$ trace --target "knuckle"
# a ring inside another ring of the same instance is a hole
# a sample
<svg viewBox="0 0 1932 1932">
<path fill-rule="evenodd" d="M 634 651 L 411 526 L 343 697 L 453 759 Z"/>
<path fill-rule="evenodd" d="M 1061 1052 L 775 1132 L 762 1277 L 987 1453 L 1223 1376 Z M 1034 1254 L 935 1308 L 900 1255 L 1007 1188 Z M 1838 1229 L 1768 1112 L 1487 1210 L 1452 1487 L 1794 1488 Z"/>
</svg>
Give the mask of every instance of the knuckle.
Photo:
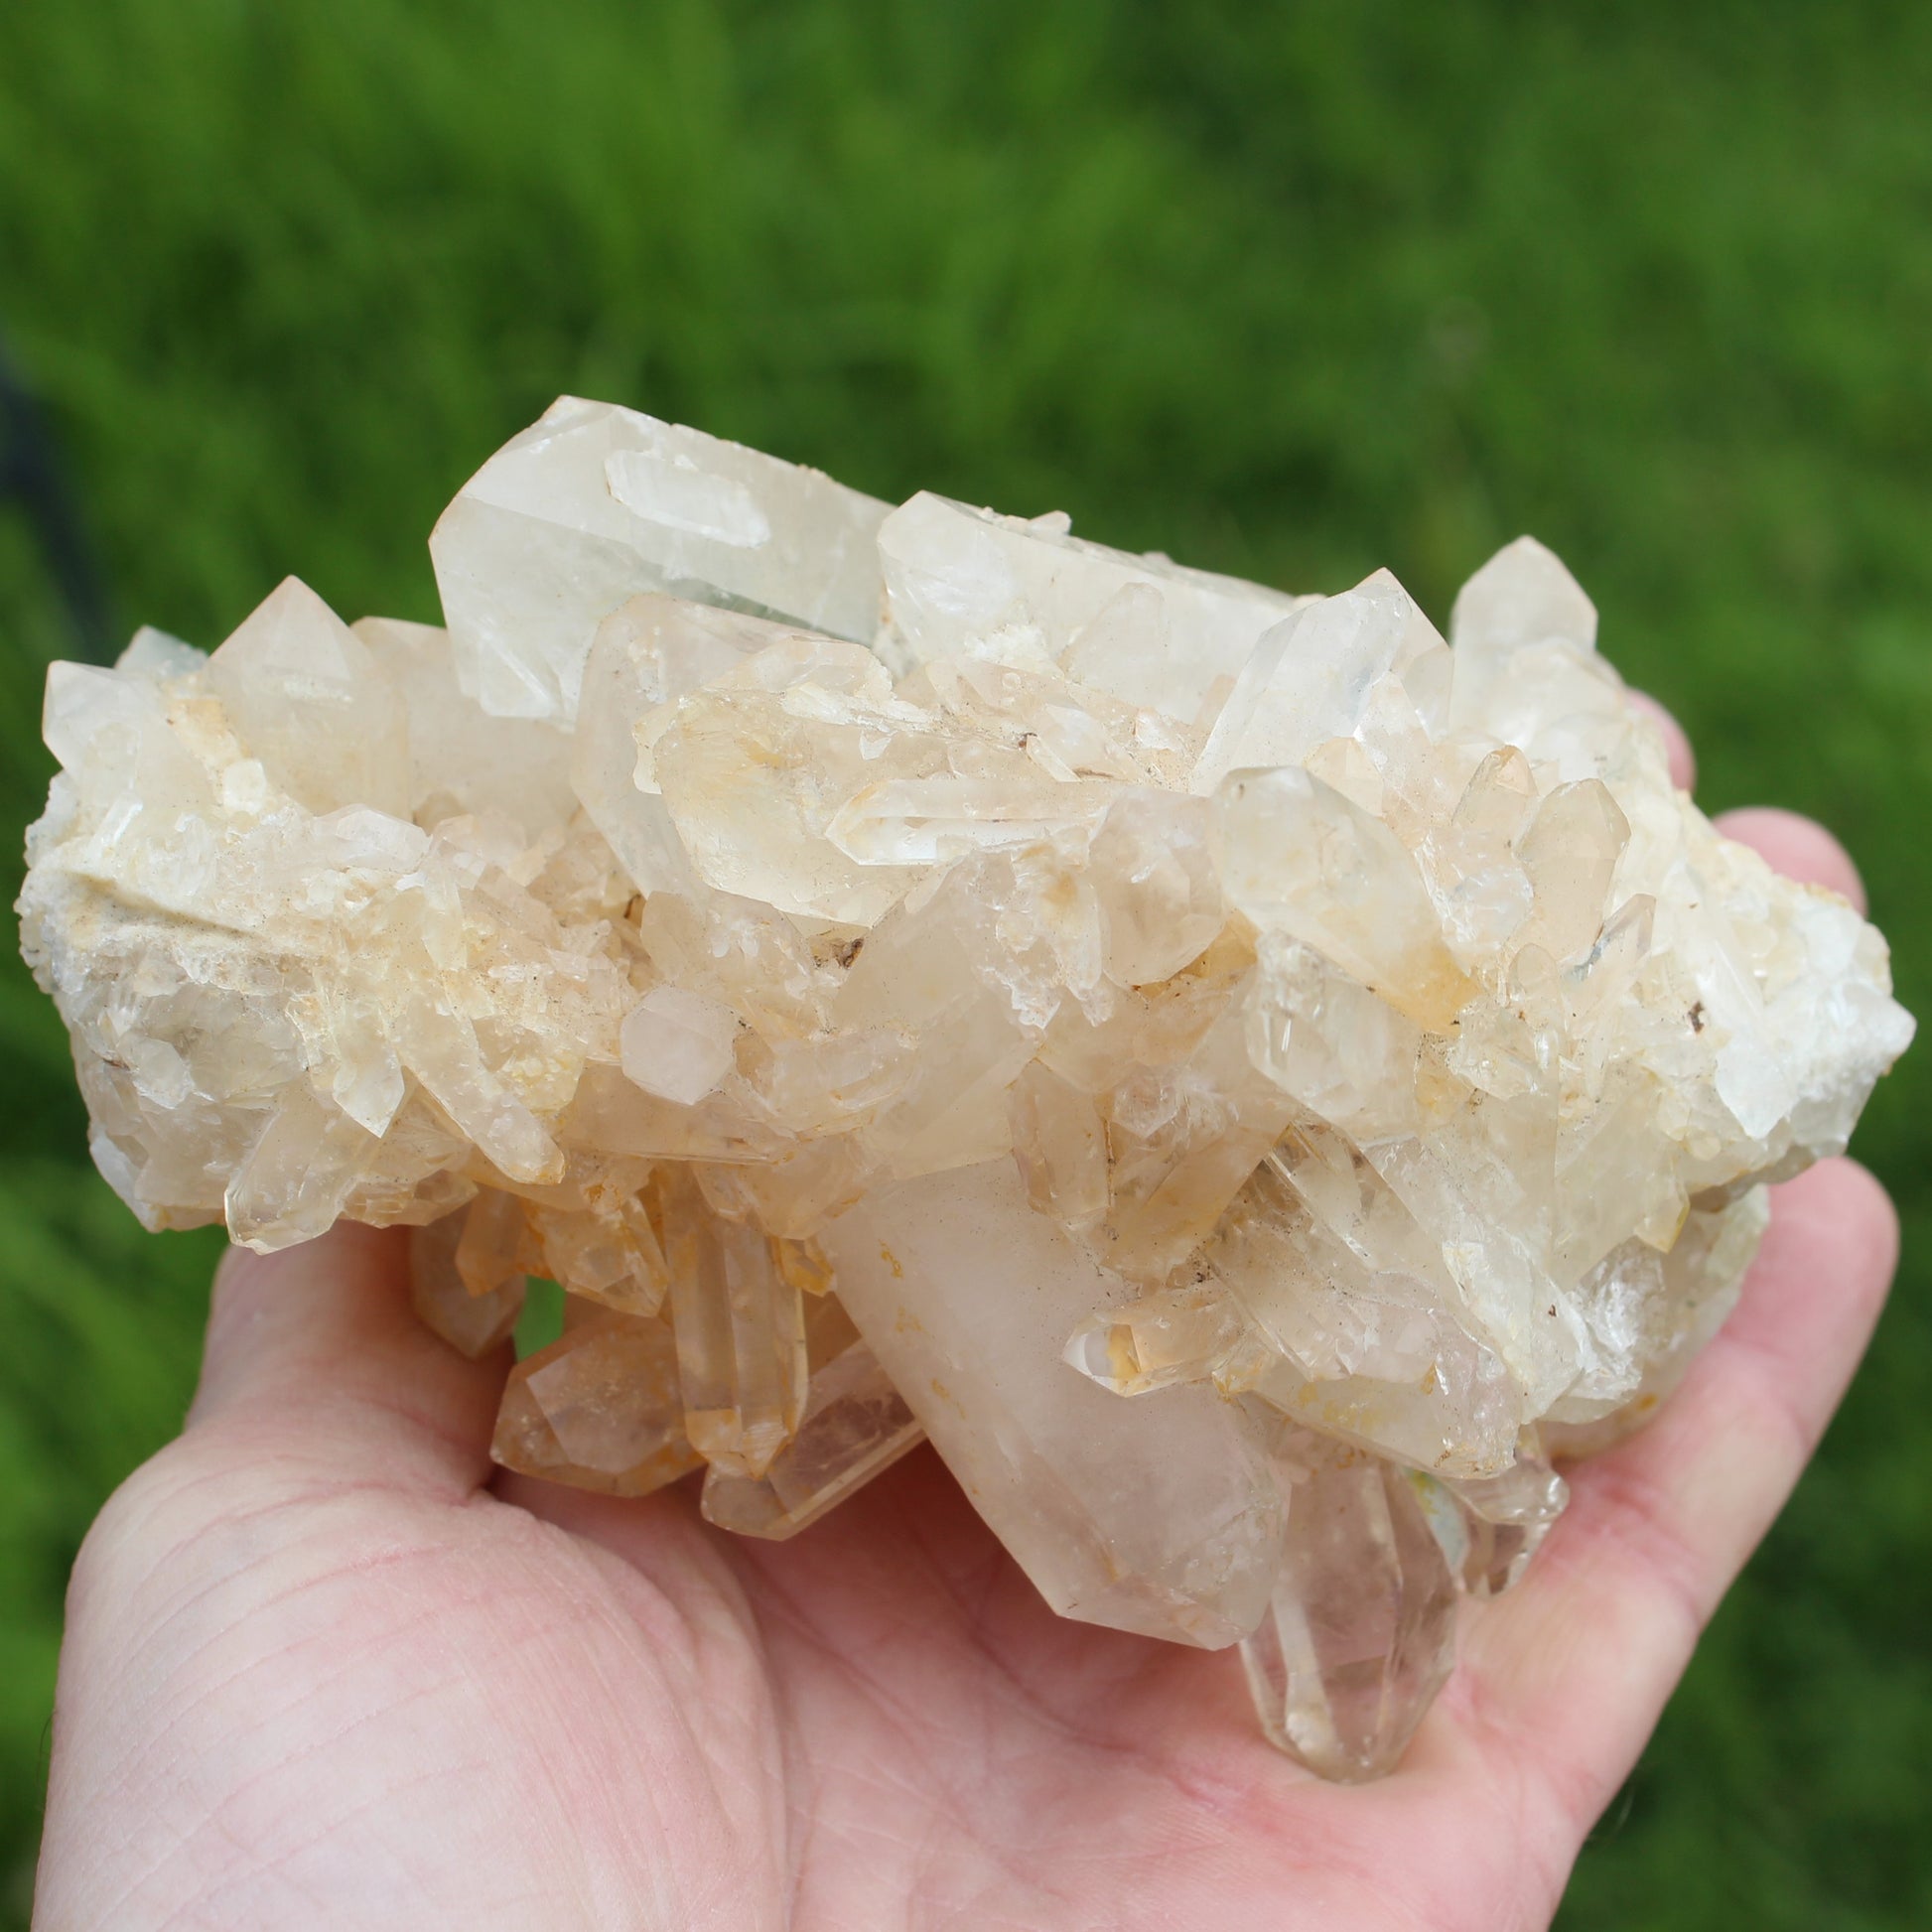
<svg viewBox="0 0 1932 1932">
<path fill-rule="evenodd" d="M 104 1597 L 114 1595 L 131 1559 L 148 1545 L 155 1516 L 154 1500 L 158 1484 L 165 1479 L 164 1464 L 175 1445 L 170 1445 L 125 1477 L 109 1495 L 84 1534 L 70 1571 L 68 1596 L 69 1617 L 83 1615 Z"/>
</svg>

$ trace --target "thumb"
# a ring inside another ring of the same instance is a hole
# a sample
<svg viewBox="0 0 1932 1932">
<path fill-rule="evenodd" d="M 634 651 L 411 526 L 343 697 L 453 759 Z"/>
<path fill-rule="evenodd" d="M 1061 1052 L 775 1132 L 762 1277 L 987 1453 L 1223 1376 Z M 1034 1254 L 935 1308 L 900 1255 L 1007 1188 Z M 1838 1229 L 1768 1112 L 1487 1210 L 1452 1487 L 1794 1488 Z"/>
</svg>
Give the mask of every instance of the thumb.
<svg viewBox="0 0 1932 1932">
<path fill-rule="evenodd" d="M 297 1447 L 327 1461 L 335 1472 L 420 1486 L 475 1488 L 487 1478 L 489 1435 L 509 1364 L 507 1348 L 481 1362 L 469 1361 L 419 1323 L 409 1305 L 407 1231 L 341 1223 L 319 1239 L 267 1256 L 230 1248 L 214 1280 L 201 1382 L 188 1419 L 188 1431 L 241 1431 L 267 1453 Z"/>
</svg>

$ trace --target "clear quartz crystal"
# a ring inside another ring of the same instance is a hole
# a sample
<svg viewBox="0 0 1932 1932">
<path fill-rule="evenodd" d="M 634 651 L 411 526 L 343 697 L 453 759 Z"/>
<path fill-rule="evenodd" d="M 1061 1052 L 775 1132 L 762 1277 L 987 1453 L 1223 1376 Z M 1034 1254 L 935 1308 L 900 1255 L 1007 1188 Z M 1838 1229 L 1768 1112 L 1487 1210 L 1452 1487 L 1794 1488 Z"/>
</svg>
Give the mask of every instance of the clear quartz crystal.
<svg viewBox="0 0 1932 1932">
<path fill-rule="evenodd" d="M 685 1434 L 678 1390 L 677 1348 L 669 1324 L 660 1318 L 640 1319 L 601 1311 L 570 1324 L 558 1340 L 516 1365 L 502 1399 L 491 1451 L 497 1461 L 516 1471 L 613 1495 L 639 1496 L 651 1493 L 699 1465 L 701 1458 Z"/>
<path fill-rule="evenodd" d="M 572 814 L 577 806 L 570 775 L 571 737 L 551 723 L 492 716 L 455 686 L 455 656 L 448 632 L 438 627 L 383 619 L 362 619 L 350 628 L 402 697 L 408 756 L 406 816 L 431 820 L 492 812 L 512 819 L 529 842 Z"/>
<path fill-rule="evenodd" d="M 1263 632 L 1290 616 L 1298 601 L 1270 589 L 1179 567 L 1163 557 L 1127 555 L 1071 536 L 1064 520 L 1007 517 L 921 492 L 893 512 L 879 530 L 878 545 L 890 613 L 880 643 L 886 661 L 900 669 L 956 654 L 1002 631 L 1044 657 L 1060 659 L 1071 676 L 1128 702 L 1190 723 L 1221 677 L 1233 678 Z"/>
<path fill-rule="evenodd" d="M 507 1271 L 481 1292 L 474 1291 L 458 1266 L 458 1250 L 472 1209 L 467 1207 L 441 1220 L 410 1230 L 411 1304 L 426 1326 L 465 1355 L 479 1360 L 492 1351 L 512 1335 L 526 1298 L 527 1275 Z"/>
<path fill-rule="evenodd" d="M 1501 1476 L 1434 1484 L 1441 1498 L 1432 1498 L 1431 1524 L 1465 1591 L 1478 1599 L 1499 1594 L 1514 1584 L 1568 1503 L 1568 1484 L 1533 1445 Z"/>
<path fill-rule="evenodd" d="M 838 635 L 869 636 L 880 601 L 874 538 L 888 507 L 815 472 L 637 412 L 575 398 L 561 398 L 541 420 L 497 452 L 456 496 L 431 536 L 431 550 L 464 689 L 494 715 L 571 722 L 576 716 L 584 665 L 599 621 L 633 594 L 658 591 L 799 621 Z"/>
<path fill-rule="evenodd" d="M 409 745 L 402 693 L 374 654 L 308 587 L 291 577 L 283 582 L 208 660 L 205 676 L 236 732 L 276 784 L 313 812 L 360 804 L 398 813 L 406 810 L 410 785 Z"/>
<path fill-rule="evenodd" d="M 1354 1783 L 1392 1770 L 1452 1666 L 1457 1605 L 1456 1578 L 1432 1522 L 1427 1476 L 1364 1454 L 1323 1449 L 1318 1444 L 1287 1481 L 1288 1519 L 1282 1562 L 1268 1610 L 1241 1650 L 1257 1711 L 1272 1741 L 1324 1777 Z"/>
<path fill-rule="evenodd" d="M 146 628 L 115 667 L 52 666 L 44 733 L 62 768 L 29 843 L 22 947 L 69 1025 L 99 1170 L 148 1227 L 214 1222 L 261 1251 L 315 1237 L 340 1218 L 411 1228 L 412 1302 L 430 1330 L 476 1357 L 502 1345 L 534 1276 L 567 1290 L 565 1333 L 509 1377 L 494 1453 L 526 1474 L 638 1496 L 703 1467 L 702 1512 L 744 1535 L 792 1536 L 927 1438 L 1050 1605 L 1066 1615 L 1209 1648 L 1242 1642 L 1269 1735 L 1327 1776 L 1370 1776 L 1395 1761 L 1450 1662 L 1456 1602 L 1511 1586 L 1564 1508 L 1556 1458 L 1599 1449 L 1651 1416 L 1730 1310 L 1767 1218 L 1767 1185 L 1844 1147 L 1873 1082 L 1910 1040 L 1880 935 L 1840 898 L 1778 879 L 1672 787 L 1662 741 L 1595 649 L 1596 612 L 1558 559 L 1524 537 L 1475 572 L 1441 636 L 1387 571 L 1333 597 L 1297 598 L 922 493 L 894 509 L 795 465 L 620 408 L 565 398 L 466 483 L 431 537 L 447 627 L 339 618 L 291 579 L 209 655 Z"/>
<path fill-rule="evenodd" d="M 1229 1406 L 1204 1385 L 1170 1387 L 1128 1404 L 1068 1371 L 1060 1356 L 1065 1336 L 1119 1294 L 1119 1283 L 1028 1203 L 1008 1159 L 881 1188 L 827 1226 L 825 1242 L 846 1308 L 942 1455 L 1049 1603 L 1064 1614 L 1211 1648 L 1235 1640 L 1259 1615 L 1279 1553 L 1282 1509 L 1264 1463 Z"/>
<path fill-rule="evenodd" d="M 811 1365 L 805 1403 L 791 1439 L 759 1477 L 739 1475 L 716 1463 L 707 1471 L 701 1501 L 706 1520 L 736 1532 L 779 1541 L 798 1533 L 918 1445 L 924 1434 L 910 1410 L 834 1296 L 824 1293 L 806 1308 L 807 1347 Z"/>
<path fill-rule="evenodd" d="M 655 1211 L 663 1230 L 687 1436 L 713 1466 L 747 1478 L 760 1477 L 797 1430 L 807 1388 L 803 1295 L 796 1277 L 782 1267 L 777 1242 L 752 1224 L 717 1213 L 689 1173 L 667 1168 L 656 1182 Z"/>
</svg>

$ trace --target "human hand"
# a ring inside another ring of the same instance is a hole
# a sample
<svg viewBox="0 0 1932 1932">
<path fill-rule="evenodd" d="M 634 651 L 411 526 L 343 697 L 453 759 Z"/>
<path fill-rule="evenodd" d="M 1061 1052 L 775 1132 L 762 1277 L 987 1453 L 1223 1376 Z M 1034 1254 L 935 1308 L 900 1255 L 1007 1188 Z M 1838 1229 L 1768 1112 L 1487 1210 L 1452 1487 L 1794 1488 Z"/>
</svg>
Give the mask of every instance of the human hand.
<svg viewBox="0 0 1932 1932">
<path fill-rule="evenodd" d="M 485 1452 L 508 1355 L 474 1365 L 420 1328 L 408 1310 L 401 1240 L 354 1226 L 269 1259 L 231 1254 L 216 1283 L 203 1382 L 185 1432 L 113 1496 L 82 1548 L 69 1598 L 36 1922 L 54 1932 L 156 1927 L 774 1928 L 1190 1928 L 1493 1929 L 1547 1923 L 1583 1838 L 1635 1759 L 1711 1611 L 1790 1490 L 1867 1341 L 1896 1258 L 1891 1206 L 1864 1171 L 1840 1160 L 1775 1190 L 1772 1226 L 1737 1311 L 1646 1433 L 1573 1471 L 1573 1503 L 1511 1594 L 1465 1608 L 1460 1664 L 1394 1775 L 1370 1787 L 1323 1786 L 1261 1741 L 1237 1662 L 1057 1619 L 924 1449 L 791 1544 L 767 1545 L 711 1531 L 688 1484 L 636 1503 L 595 1497 L 492 1471 Z M 1850 862 L 1807 821 L 1761 811 L 1725 823 L 1784 870 L 1859 896 Z"/>
</svg>

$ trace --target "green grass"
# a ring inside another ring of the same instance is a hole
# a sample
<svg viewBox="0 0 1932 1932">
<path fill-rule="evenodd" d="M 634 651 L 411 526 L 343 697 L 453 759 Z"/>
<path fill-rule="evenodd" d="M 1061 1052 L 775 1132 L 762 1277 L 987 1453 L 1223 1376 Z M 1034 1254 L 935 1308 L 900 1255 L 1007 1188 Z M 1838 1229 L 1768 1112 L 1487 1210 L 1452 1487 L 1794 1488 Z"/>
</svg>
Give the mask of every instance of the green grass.
<svg viewBox="0 0 1932 1932">
<path fill-rule="evenodd" d="M 345 612 L 434 613 L 424 537 L 440 505 L 487 451 L 564 389 L 628 401 L 812 463 L 889 497 L 922 485 L 1028 512 L 1064 506 L 1087 534 L 1304 588 L 1338 587 L 1387 562 L 1436 613 L 1494 545 L 1528 528 L 1556 546 L 1599 601 L 1607 652 L 1676 708 L 1699 740 L 1708 805 L 1776 798 L 1834 823 L 1863 863 L 1908 1005 L 1932 1009 L 1924 853 L 1932 790 L 1932 13 L 1903 5 L 1300 5 L 887 0 L 776 5 L 496 0 L 106 0 L 61 9 L 27 2 L 0 11 L 0 320 L 63 429 L 123 625 L 146 620 L 211 644 L 288 570 Z M 1922 1052 L 1879 1092 L 1860 1144 L 1905 1208 L 1908 1259 L 1876 1352 L 1798 1498 L 1718 1622 L 1627 1793 L 1581 1861 L 1565 1927 L 1893 1928 L 1932 1924 L 1932 1604 L 1928 1089 Z M 64 1571 L 97 1500 L 177 1423 L 190 1387 L 208 1242 L 141 1237 L 89 1173 L 60 1029 L 17 965 L 0 970 L 0 1035 L 12 1103 L 0 1120 L 0 1859 L 25 1910 Z M 0 802 L 15 827 L 34 811 L 49 768 L 32 741 L 39 665 L 59 634 L 33 552 L 0 517 Z"/>
</svg>

